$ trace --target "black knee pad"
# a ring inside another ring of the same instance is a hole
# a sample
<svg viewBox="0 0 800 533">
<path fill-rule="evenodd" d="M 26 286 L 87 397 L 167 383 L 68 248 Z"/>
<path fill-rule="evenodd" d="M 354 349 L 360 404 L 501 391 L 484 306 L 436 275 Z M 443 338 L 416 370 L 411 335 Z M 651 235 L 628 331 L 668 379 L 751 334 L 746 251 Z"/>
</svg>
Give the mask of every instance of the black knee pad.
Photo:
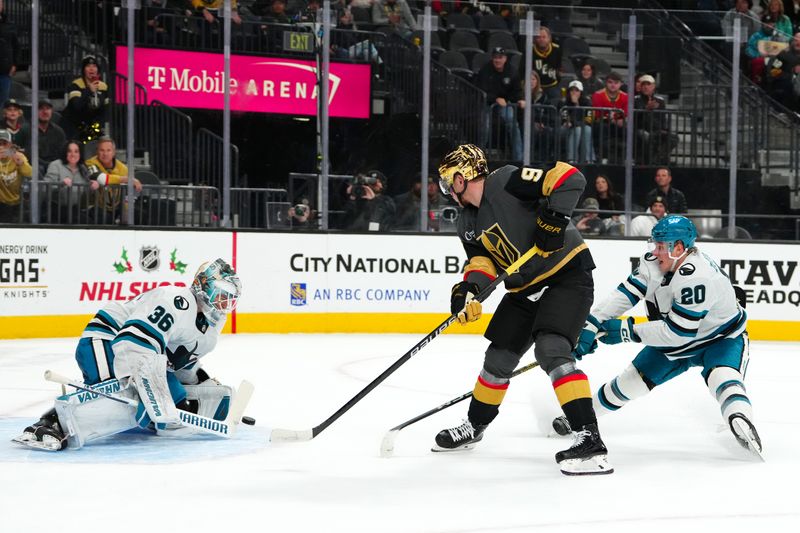
<svg viewBox="0 0 800 533">
<path fill-rule="evenodd" d="M 535 357 L 544 371 L 549 375 L 555 368 L 568 363 L 574 363 L 574 359 L 571 354 L 572 346 L 567 338 L 561 335 L 547 332 L 543 332 L 538 335 L 535 340 L 534 349 Z"/>
<path fill-rule="evenodd" d="M 498 347 L 494 342 L 487 348 L 484 363 L 484 370 L 497 378 L 510 378 L 522 355 L 518 354 L 508 349 Z"/>
</svg>

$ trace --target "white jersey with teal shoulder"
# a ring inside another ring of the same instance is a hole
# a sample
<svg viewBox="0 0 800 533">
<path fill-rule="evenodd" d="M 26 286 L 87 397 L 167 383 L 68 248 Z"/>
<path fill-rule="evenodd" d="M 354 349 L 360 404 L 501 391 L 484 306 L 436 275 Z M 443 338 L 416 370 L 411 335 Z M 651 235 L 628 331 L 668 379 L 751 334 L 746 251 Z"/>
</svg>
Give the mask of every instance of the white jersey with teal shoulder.
<svg viewBox="0 0 800 533">
<path fill-rule="evenodd" d="M 659 269 L 657 257 L 649 252 L 641 256 L 638 268 L 604 300 L 592 310 L 592 315 L 601 322 L 622 315 L 644 298 L 650 322 L 635 325 L 635 333 L 641 338 L 641 342 L 662 351 L 670 360 L 698 355 L 700 349 L 720 339 L 736 337 L 745 331 L 747 315 L 737 301 L 734 289 L 728 277 L 712 258 L 694 248 L 674 273 L 663 274 Z"/>
<path fill-rule="evenodd" d="M 96 313 L 81 336 L 112 341 L 115 355 L 114 368 L 117 378 L 128 374 L 125 355 L 135 353 L 147 357 L 167 357 L 167 371 L 194 370 L 196 361 L 214 349 L 225 320 L 225 316 L 216 324 L 209 323 L 204 314 L 199 313 L 196 299 L 189 287 L 164 286 L 146 292 L 127 302 L 111 302 Z"/>
</svg>

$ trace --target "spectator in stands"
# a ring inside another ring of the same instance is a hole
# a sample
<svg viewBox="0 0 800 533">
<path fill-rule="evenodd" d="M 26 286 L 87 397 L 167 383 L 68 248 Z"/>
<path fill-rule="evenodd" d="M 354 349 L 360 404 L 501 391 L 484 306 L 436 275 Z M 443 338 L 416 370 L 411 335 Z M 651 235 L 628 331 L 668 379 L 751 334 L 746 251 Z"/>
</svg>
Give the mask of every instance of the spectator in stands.
<svg viewBox="0 0 800 533">
<path fill-rule="evenodd" d="M 397 211 L 396 223 L 393 228 L 399 231 L 420 231 L 420 216 L 421 194 L 422 187 L 419 179 L 416 179 L 413 184 L 410 190 L 395 197 L 394 201 Z M 435 223 L 438 223 L 438 219 L 433 216 L 438 210 L 440 206 L 441 195 L 436 181 L 431 177 L 429 177 L 427 186 L 428 206 L 428 215 L 429 227 L 431 231 L 436 231 Z"/>
<path fill-rule="evenodd" d="M 558 102 L 561 98 L 561 92 L 559 84 L 561 79 L 562 49 L 552 41 L 552 36 L 550 31 L 546 26 L 541 26 L 539 34 L 534 37 L 534 41 L 532 67 L 534 71 L 538 73 L 541 82 L 541 86 L 547 96 L 549 101 L 554 102 Z M 520 61 L 520 70 L 523 72 L 525 61 Z"/>
<path fill-rule="evenodd" d="M 0 129 L 0 222 L 12 223 L 21 221 L 20 208 L 23 178 L 31 178 L 32 169 L 24 154 L 16 150 L 12 142 L 11 134 L 6 129 Z"/>
<path fill-rule="evenodd" d="M 581 82 L 583 86 L 583 93 L 589 98 L 597 91 L 602 90 L 604 86 L 603 82 L 597 77 L 594 65 L 590 61 L 586 61 L 581 67 L 577 80 Z"/>
<path fill-rule="evenodd" d="M 762 23 L 774 26 L 777 40 L 784 42 L 788 41 L 794 33 L 791 20 L 785 15 L 783 1 L 781 0 L 770 0 L 766 11 L 762 17 Z"/>
<path fill-rule="evenodd" d="M 10 99 L 5 102 L 3 107 L 4 115 L 4 124 L 1 126 L 6 129 L 11 135 L 11 142 L 28 155 L 30 155 L 31 130 L 29 125 L 24 120 L 23 111 L 19 103 L 14 99 Z"/>
<path fill-rule="evenodd" d="M 800 33 L 796 33 L 790 43 L 790 47 L 780 53 L 776 57 L 767 59 L 767 90 L 773 98 L 788 108 L 796 111 L 800 109 L 798 105 L 800 94 Z"/>
<path fill-rule="evenodd" d="M 492 123 L 496 121 L 502 125 L 506 140 L 511 142 L 512 159 L 516 161 L 522 161 L 522 141 L 516 117 L 516 110 L 511 104 L 521 100 L 521 84 L 517 73 L 508 64 L 506 52 L 502 47 L 493 48 L 491 60 L 480 69 L 476 77 L 475 84 L 486 93 L 491 112 L 486 114 L 487 119 L 486 132 L 487 138 L 483 146 L 488 146 L 493 132 Z"/>
<path fill-rule="evenodd" d="M 592 117 L 592 112 L 588 109 L 591 105 L 590 99 L 584 95 L 582 82 L 574 80 L 569 83 L 566 98 L 559 103 L 559 113 L 561 121 L 562 134 L 565 138 L 566 152 L 567 161 L 573 164 L 584 163 L 594 163 L 595 158 L 592 142 L 592 131 L 591 127 Z"/>
<path fill-rule="evenodd" d="M 223 17 L 224 11 L 224 0 L 190 0 L 191 5 L 197 15 L 202 16 L 207 23 L 215 26 L 219 20 Z M 242 20 L 238 12 L 237 0 L 231 0 L 231 22 L 238 25 L 242 24 Z"/>
<path fill-rule="evenodd" d="M 604 165 L 611 159 L 611 163 L 619 163 L 624 159 L 625 133 L 627 115 L 628 99 L 628 94 L 621 90 L 622 78 L 619 73 L 612 71 L 607 75 L 604 89 L 596 92 L 592 95 L 592 107 L 601 108 L 612 108 L 619 111 L 600 110 L 594 111 L 593 128 L 593 140 L 597 156 L 601 158 Z"/>
<path fill-rule="evenodd" d="M 259 0 L 251 9 L 253 12 L 261 17 L 262 21 L 269 23 L 282 24 L 290 24 L 291 20 L 287 13 L 286 8 L 287 7 L 286 0 L 264 0 L 263 2 Z"/>
<path fill-rule="evenodd" d="M 599 207 L 597 200 L 591 197 L 587 197 L 582 203 L 581 208 L 584 212 L 573 217 L 573 222 L 577 229 L 584 235 L 600 235 L 604 233 L 606 228 L 598 213 Z"/>
<path fill-rule="evenodd" d="M 654 198 L 659 196 L 663 198 L 668 212 L 674 214 L 686 213 L 688 211 L 687 202 L 684 194 L 679 190 L 671 186 L 672 178 L 670 169 L 665 167 L 661 167 L 656 170 L 655 181 L 657 187 L 651 190 L 647 196 L 647 205 L 651 205 Z"/>
<path fill-rule="evenodd" d="M 752 0 L 736 0 L 734 7 L 727 12 L 724 16 L 721 23 L 723 35 L 732 39 L 734 21 L 738 18 L 740 22 L 742 36 L 746 38 L 758 31 L 760 27 L 759 20 L 756 14 L 751 10 L 752 6 Z"/>
<path fill-rule="evenodd" d="M 652 229 L 659 220 L 666 216 L 667 212 L 665 200 L 662 196 L 656 196 L 651 199 L 650 204 L 645 215 L 640 215 L 633 218 L 631 222 L 630 236 L 643 237 L 650 237 Z"/>
<path fill-rule="evenodd" d="M 559 102 L 551 102 L 542 88 L 538 73 L 531 71 L 531 90 L 532 98 L 531 119 L 531 157 L 533 161 L 549 161 L 555 159 L 555 145 L 558 122 L 557 110 L 553 109 Z M 521 133 L 524 128 L 524 110 L 527 103 L 521 99 L 518 103 L 519 110 L 518 115 Z M 521 96 L 523 87 L 521 83 Z"/>
<path fill-rule="evenodd" d="M 416 22 L 412 13 L 406 0 L 375 0 L 372 6 L 372 20 L 374 24 L 390 26 L 403 37 L 410 37 L 413 31 L 417 29 Z"/>
<path fill-rule="evenodd" d="M 615 192 L 612 181 L 605 174 L 600 174 L 595 178 L 594 185 L 594 190 L 591 196 L 597 200 L 600 211 L 609 211 L 613 213 L 605 213 L 600 215 L 600 218 L 605 219 L 613 218 L 617 220 L 624 210 L 624 199 L 619 193 Z"/>
<path fill-rule="evenodd" d="M 55 160 L 62 155 L 64 145 L 66 141 L 65 133 L 61 127 L 52 122 L 53 110 L 53 105 L 51 101 L 47 99 L 41 99 L 38 105 L 38 126 L 39 130 L 38 145 L 39 150 L 38 154 L 39 166 L 40 170 L 39 175 L 43 176 L 46 172 L 49 163 Z"/>
<path fill-rule="evenodd" d="M 63 115 L 65 120 L 62 124 L 66 129 L 67 135 L 71 138 L 76 138 L 85 144 L 98 139 L 102 136 L 107 118 L 107 113 L 110 106 L 109 88 L 102 78 L 96 58 L 90 55 L 83 58 L 81 65 L 81 77 L 74 80 L 67 90 L 68 103 Z"/>
<path fill-rule="evenodd" d="M 346 229 L 354 231 L 372 231 L 389 232 L 393 227 L 396 216 L 396 207 L 394 201 L 383 193 L 386 189 L 387 179 L 380 171 L 373 170 L 363 174 L 357 174 L 346 190 L 347 200 L 345 207 L 346 215 Z"/>
<path fill-rule="evenodd" d="M 756 83 L 760 85 L 764 83 L 765 63 L 766 58 L 772 56 L 776 55 L 783 49 L 780 43 L 789 39 L 782 39 L 781 35 L 776 32 L 774 26 L 769 23 L 763 23 L 762 27 L 755 33 L 749 37 L 745 50 L 745 54 L 750 60 L 749 70 L 751 79 Z"/>
<path fill-rule="evenodd" d="M 634 98 L 636 146 L 636 159 L 643 164 L 650 164 L 654 163 L 663 164 L 668 163 L 670 153 L 678 146 L 678 136 L 670 132 L 669 116 L 666 112 L 666 103 L 664 99 L 655 95 L 656 86 L 655 80 L 651 75 L 645 74 L 640 77 L 641 87 L 641 93 Z"/>
<path fill-rule="evenodd" d="M 182 7 L 188 7 L 186 0 L 143 0 L 141 8 L 144 24 L 136 23 L 136 34 L 138 40 L 150 44 L 162 44 L 169 45 L 173 44 L 171 32 L 177 29 L 175 24 L 176 19 L 170 15 L 180 15 Z M 118 17 L 127 17 L 125 10 L 120 10 Z"/>
<path fill-rule="evenodd" d="M 796 32 L 800 30 L 800 0 L 782 0 L 784 8 L 784 13 L 789 19 L 792 23 L 793 31 Z"/>
<path fill-rule="evenodd" d="M 92 190 L 98 190 L 100 186 L 97 180 L 90 180 L 89 173 L 82 156 L 82 146 L 77 140 L 70 140 L 63 145 L 59 158 L 55 159 L 48 165 L 44 181 L 58 185 L 58 195 L 52 194 L 50 198 L 51 203 L 56 204 L 53 209 L 58 215 L 58 221 L 64 221 L 69 219 L 68 212 L 72 211 L 72 219 L 77 220 L 77 213 L 79 206 L 79 192 L 72 188 L 74 185 L 87 186 Z"/>
<path fill-rule="evenodd" d="M 126 185 L 129 179 L 128 167 L 121 161 L 116 158 L 116 145 L 111 137 L 101 137 L 98 142 L 96 155 L 85 162 L 89 172 L 89 179 L 97 181 L 101 188 L 94 200 L 94 221 L 100 223 L 119 223 L 122 209 L 122 195 L 120 187 L 108 187 L 114 185 Z M 140 192 L 142 187 L 138 179 L 134 178 L 134 188 L 136 192 Z"/>
<path fill-rule="evenodd" d="M 17 36 L 18 31 L 16 25 L 8 20 L 4 10 L 4 1 L 0 0 L 0 101 L 4 102 L 9 99 L 11 89 L 12 79 L 16 71 L 20 56 L 20 49 Z"/>
</svg>

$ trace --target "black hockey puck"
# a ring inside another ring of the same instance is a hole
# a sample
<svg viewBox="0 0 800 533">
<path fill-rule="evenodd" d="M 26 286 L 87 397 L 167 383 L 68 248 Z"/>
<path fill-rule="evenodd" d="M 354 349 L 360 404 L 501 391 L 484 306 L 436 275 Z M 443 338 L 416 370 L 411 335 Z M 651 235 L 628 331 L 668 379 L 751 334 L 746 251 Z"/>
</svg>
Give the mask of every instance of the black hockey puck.
<svg viewBox="0 0 800 533">
<path fill-rule="evenodd" d="M 241 420 L 242 423 L 249 425 L 253 425 L 257 422 L 256 421 L 254 418 L 246 416 L 243 416 Z"/>
</svg>

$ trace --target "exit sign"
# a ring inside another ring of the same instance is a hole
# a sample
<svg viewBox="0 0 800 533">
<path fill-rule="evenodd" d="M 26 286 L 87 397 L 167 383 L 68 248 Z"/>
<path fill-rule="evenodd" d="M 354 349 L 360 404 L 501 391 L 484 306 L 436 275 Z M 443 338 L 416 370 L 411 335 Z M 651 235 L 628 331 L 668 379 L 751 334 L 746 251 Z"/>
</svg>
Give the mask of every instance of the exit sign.
<svg viewBox="0 0 800 533">
<path fill-rule="evenodd" d="M 314 53 L 314 36 L 312 33 L 302 32 L 284 31 L 283 36 L 283 45 L 284 51 Z"/>
</svg>

